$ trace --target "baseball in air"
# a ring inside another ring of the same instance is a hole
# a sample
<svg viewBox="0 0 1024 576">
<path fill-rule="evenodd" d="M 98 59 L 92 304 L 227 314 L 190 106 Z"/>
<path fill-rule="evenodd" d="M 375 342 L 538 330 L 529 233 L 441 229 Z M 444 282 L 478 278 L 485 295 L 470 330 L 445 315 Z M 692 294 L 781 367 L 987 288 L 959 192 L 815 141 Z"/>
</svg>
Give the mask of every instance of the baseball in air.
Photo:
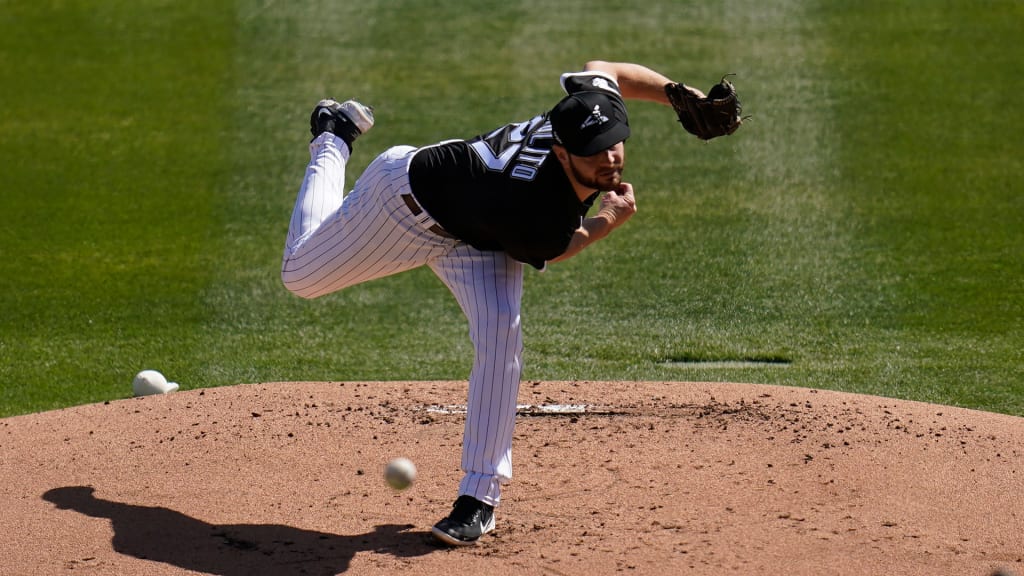
<svg viewBox="0 0 1024 576">
<path fill-rule="evenodd" d="M 155 370 L 143 370 L 136 375 L 133 381 L 133 392 L 135 396 L 143 396 L 159 394 L 164 394 L 178 390 L 179 384 L 172 382 L 168 382 L 164 375 Z"/>
<path fill-rule="evenodd" d="M 416 473 L 416 468 L 412 461 L 403 457 L 392 459 L 387 465 L 384 474 L 385 479 L 389 486 L 396 490 L 403 490 L 409 487 L 415 479 Z"/>
</svg>

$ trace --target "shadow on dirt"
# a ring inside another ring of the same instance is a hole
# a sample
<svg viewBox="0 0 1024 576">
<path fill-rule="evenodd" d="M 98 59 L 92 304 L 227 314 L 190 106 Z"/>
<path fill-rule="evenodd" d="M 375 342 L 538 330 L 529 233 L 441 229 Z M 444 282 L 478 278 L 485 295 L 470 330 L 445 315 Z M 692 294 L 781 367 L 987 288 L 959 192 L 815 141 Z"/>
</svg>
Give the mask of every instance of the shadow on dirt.
<svg viewBox="0 0 1024 576">
<path fill-rule="evenodd" d="M 96 498 L 92 486 L 69 486 L 48 490 L 42 497 L 60 509 L 73 510 L 91 517 L 109 519 L 114 532 L 112 544 L 116 552 L 142 559 L 166 563 L 183 569 L 222 576 L 335 575 L 346 571 L 357 552 L 369 551 L 407 558 L 425 555 L 440 549 L 431 543 L 429 532 L 411 532 L 412 525 L 379 525 L 371 532 L 352 535 L 339 535 L 307 530 L 281 525 L 262 525 L 248 524 L 222 525 L 210 524 L 166 508 L 132 505 Z"/>
</svg>

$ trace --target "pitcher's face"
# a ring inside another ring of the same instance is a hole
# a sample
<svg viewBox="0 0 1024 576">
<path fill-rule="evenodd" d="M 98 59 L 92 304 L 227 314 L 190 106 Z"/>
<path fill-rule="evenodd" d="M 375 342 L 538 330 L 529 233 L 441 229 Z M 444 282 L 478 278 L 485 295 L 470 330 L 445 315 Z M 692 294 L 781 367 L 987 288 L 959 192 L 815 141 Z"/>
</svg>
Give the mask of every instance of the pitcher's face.
<svg viewBox="0 0 1024 576">
<path fill-rule="evenodd" d="M 624 142 L 619 142 L 611 147 L 591 156 L 577 156 L 566 153 L 567 161 L 565 162 L 573 178 L 580 184 L 590 189 L 604 191 L 613 190 L 620 184 L 624 167 L 625 155 Z"/>
</svg>

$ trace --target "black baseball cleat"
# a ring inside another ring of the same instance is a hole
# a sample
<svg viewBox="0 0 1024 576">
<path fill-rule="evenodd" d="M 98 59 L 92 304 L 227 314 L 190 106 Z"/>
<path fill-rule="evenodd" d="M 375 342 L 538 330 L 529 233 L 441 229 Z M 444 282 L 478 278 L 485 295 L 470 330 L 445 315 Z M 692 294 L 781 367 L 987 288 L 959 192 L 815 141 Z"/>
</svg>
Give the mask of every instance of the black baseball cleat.
<svg viewBox="0 0 1024 576">
<path fill-rule="evenodd" d="M 310 129 L 313 139 L 325 132 L 333 133 L 345 141 L 351 151 L 354 142 L 358 137 L 371 129 L 374 123 L 373 109 L 354 100 L 350 100 L 340 103 L 331 99 L 325 99 L 318 102 L 310 117 Z"/>
<path fill-rule="evenodd" d="M 474 545 L 482 535 L 492 531 L 495 527 L 494 507 L 467 495 L 462 495 L 455 501 L 452 511 L 449 516 L 436 524 L 432 529 L 432 534 L 443 543 L 454 546 L 465 546 Z"/>
</svg>

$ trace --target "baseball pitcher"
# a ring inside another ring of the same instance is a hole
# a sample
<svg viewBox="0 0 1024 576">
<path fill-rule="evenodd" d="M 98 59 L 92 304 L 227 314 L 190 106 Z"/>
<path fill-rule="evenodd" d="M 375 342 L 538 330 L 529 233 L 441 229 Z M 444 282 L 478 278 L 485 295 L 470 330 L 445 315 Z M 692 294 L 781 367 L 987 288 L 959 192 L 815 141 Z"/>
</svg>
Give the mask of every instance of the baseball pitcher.
<svg viewBox="0 0 1024 576">
<path fill-rule="evenodd" d="M 543 271 L 547 265 L 573 256 L 629 220 L 637 210 L 633 186 L 622 179 L 626 156 L 625 142 L 631 135 L 625 100 L 645 100 L 671 107 L 686 130 L 704 139 L 733 133 L 741 122 L 739 102 L 730 83 L 712 98 L 639 64 L 591 61 L 581 71 L 561 75 L 561 85 L 566 95 L 552 109 L 522 122 L 506 125 L 467 140 L 453 140 L 422 147 L 394 146 L 376 157 L 345 195 L 345 171 L 355 140 L 374 125 L 373 109 L 355 101 L 320 100 L 311 114 L 310 160 L 298 194 L 285 245 L 281 277 L 288 290 L 304 298 L 315 298 L 356 284 L 427 265 L 451 291 L 468 320 L 476 357 L 470 375 L 461 465 L 464 472 L 452 510 L 431 531 L 441 542 L 456 546 L 473 544 L 493 528 L 502 485 L 512 479 L 512 440 L 521 370 L 522 340 L 520 309 L 525 265 Z"/>
</svg>

